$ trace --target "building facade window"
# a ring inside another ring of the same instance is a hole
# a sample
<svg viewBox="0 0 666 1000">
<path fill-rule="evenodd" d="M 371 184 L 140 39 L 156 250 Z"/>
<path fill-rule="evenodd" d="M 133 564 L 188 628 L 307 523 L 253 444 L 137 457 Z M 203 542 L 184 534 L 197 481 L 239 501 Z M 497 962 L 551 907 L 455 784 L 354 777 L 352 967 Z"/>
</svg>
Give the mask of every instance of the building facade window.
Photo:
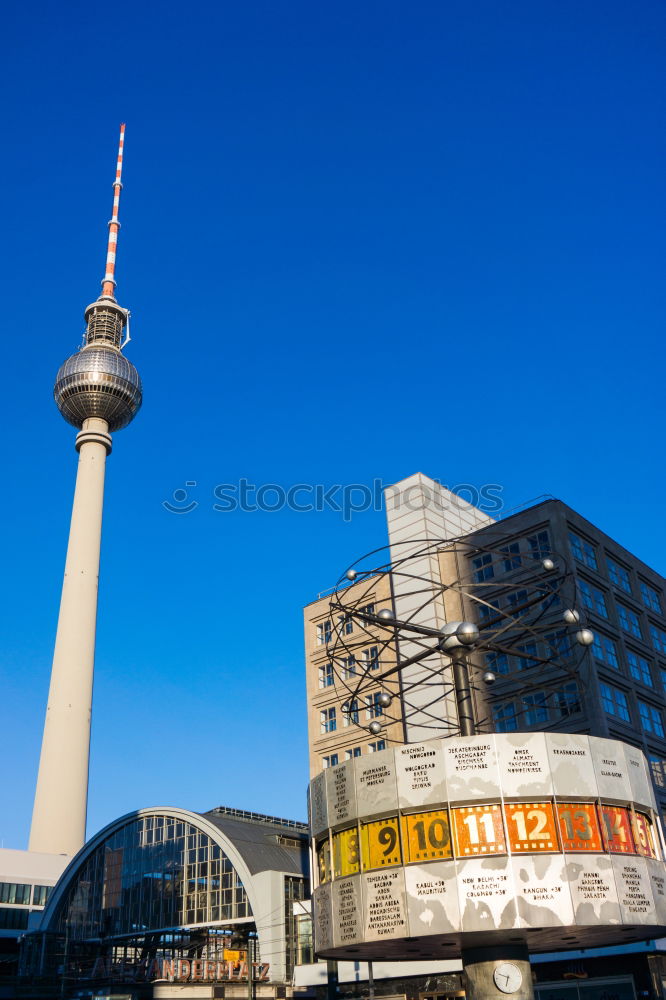
<svg viewBox="0 0 666 1000">
<path fill-rule="evenodd" d="M 577 683 L 574 681 L 566 684 L 554 691 L 552 701 L 555 712 L 558 718 L 564 718 L 580 712 L 582 707 Z"/>
<path fill-rule="evenodd" d="M 586 580 L 579 579 L 578 584 L 581 596 L 582 602 L 588 609 L 607 619 L 608 615 L 604 593 L 598 588 L 590 584 Z"/>
<path fill-rule="evenodd" d="M 640 589 L 642 601 L 644 606 L 662 615 L 662 612 L 661 598 L 659 593 L 653 588 L 643 581 L 640 581 Z"/>
<path fill-rule="evenodd" d="M 528 594 L 527 590 L 523 589 L 506 595 L 506 602 L 511 614 L 515 614 L 527 610 L 526 606 L 528 603 Z"/>
<path fill-rule="evenodd" d="M 0 903 L 5 904 L 18 904 L 25 905 L 30 904 L 32 884 L 20 884 L 16 883 L 0 882 Z"/>
<path fill-rule="evenodd" d="M 503 566 L 505 573 L 522 566 L 522 559 L 520 553 L 520 547 L 518 542 L 514 542 L 501 549 L 504 554 Z"/>
<path fill-rule="evenodd" d="M 327 661 L 326 663 L 319 667 L 319 688 L 323 689 L 334 685 L 334 669 L 332 661 Z"/>
<path fill-rule="evenodd" d="M 516 713 L 516 706 L 514 702 L 507 702 L 493 705 L 493 718 L 495 729 L 499 733 L 516 731 L 518 727 Z"/>
<path fill-rule="evenodd" d="M 627 569 L 616 562 L 611 558 L 607 556 L 607 562 L 609 577 L 612 583 L 617 587 L 629 594 L 632 593 L 631 583 L 629 573 Z"/>
<path fill-rule="evenodd" d="M 478 613 L 480 622 L 484 623 L 495 620 L 498 616 L 499 612 L 499 608 L 495 602 L 497 598 L 494 601 L 490 599 L 486 601 L 481 597 L 477 602 Z"/>
<path fill-rule="evenodd" d="M 627 651 L 627 659 L 631 676 L 638 681 L 648 686 L 653 687 L 653 679 L 648 661 L 643 657 L 631 651 Z"/>
<path fill-rule="evenodd" d="M 375 616 L 375 606 L 374 602 L 369 604 L 361 607 L 358 610 L 359 613 L 371 616 Z"/>
<path fill-rule="evenodd" d="M 323 769 L 326 769 L 330 767 L 335 766 L 339 763 L 339 757 L 337 753 L 329 755 L 323 757 L 322 760 Z"/>
<path fill-rule="evenodd" d="M 558 658 L 565 659 L 571 655 L 571 642 L 566 630 L 561 630 L 548 634 L 544 636 L 545 641 L 548 645 L 546 652 L 547 656 L 551 659 L 555 654 Z"/>
<path fill-rule="evenodd" d="M 610 638 L 595 631 L 592 647 L 592 651 L 595 658 L 616 670 L 620 670 L 620 665 L 615 642 Z"/>
<path fill-rule="evenodd" d="M 349 760 L 361 756 L 361 746 L 357 746 L 352 748 L 348 748 L 345 752 L 345 760 Z"/>
<path fill-rule="evenodd" d="M 494 578 L 494 568 L 492 564 L 492 554 L 486 553 L 473 559 L 472 562 L 474 569 L 474 578 L 475 582 L 480 583 L 490 579 Z"/>
<path fill-rule="evenodd" d="M 368 750 L 370 753 L 379 752 L 386 749 L 386 743 L 384 739 L 379 739 L 381 740 L 374 741 L 368 744 Z"/>
<path fill-rule="evenodd" d="M 560 597 L 556 590 L 552 589 L 547 583 L 540 591 L 541 595 L 544 599 L 541 605 L 541 609 L 544 611 L 559 606 L 561 602 Z"/>
<path fill-rule="evenodd" d="M 0 907 L 0 929 L 23 930 L 27 929 L 28 924 L 29 910 L 14 909 L 7 907 Z"/>
<path fill-rule="evenodd" d="M 509 673 L 509 663 L 507 654 L 502 652 L 494 651 L 485 654 L 486 666 L 487 669 L 496 674 L 505 675 Z"/>
<path fill-rule="evenodd" d="M 289 981 L 293 976 L 295 964 L 306 964 L 301 959 L 305 960 L 309 963 L 314 961 L 312 954 L 312 943 L 311 918 L 309 914 L 309 934 L 300 918 L 301 914 L 295 913 L 295 902 L 309 898 L 309 886 L 306 880 L 285 875 L 284 884 L 284 895 L 285 901 L 284 910 L 286 946 L 286 976 Z"/>
<path fill-rule="evenodd" d="M 516 646 L 516 649 L 523 654 L 518 657 L 518 670 L 530 669 L 538 665 L 537 654 L 538 653 L 537 644 L 534 640 Z"/>
<path fill-rule="evenodd" d="M 655 785 L 660 788 L 666 788 L 666 763 L 659 755 L 648 753 L 647 757 L 650 764 L 650 768 L 653 780 Z"/>
<path fill-rule="evenodd" d="M 356 674 L 356 659 L 354 655 L 350 655 L 347 657 L 343 657 L 340 659 L 340 663 L 342 670 L 343 679 L 347 680 Z"/>
<path fill-rule="evenodd" d="M 353 699 L 344 703 L 342 707 L 343 719 L 343 723 L 345 727 L 352 723 L 357 725 L 359 721 L 359 705 L 357 699 Z"/>
<path fill-rule="evenodd" d="M 45 906 L 51 893 L 53 886 L 38 885 L 33 886 L 33 905 L 40 906 Z"/>
<path fill-rule="evenodd" d="M 340 635 L 348 635 L 353 633 L 353 619 L 350 613 L 338 617 L 338 630 Z"/>
<path fill-rule="evenodd" d="M 321 734 L 331 733 L 336 731 L 337 726 L 336 715 L 336 711 L 335 707 L 324 709 L 320 711 L 320 730 Z"/>
<path fill-rule="evenodd" d="M 606 683 L 600 683 L 600 690 L 603 707 L 607 714 L 615 716 L 628 723 L 631 721 L 627 699 L 625 693 L 618 689 Z"/>
<path fill-rule="evenodd" d="M 642 640 L 642 632 L 639 617 L 633 610 L 623 605 L 618 602 L 618 615 L 621 628 L 627 633 L 636 637 Z"/>
<path fill-rule="evenodd" d="M 376 645 L 363 650 L 364 666 L 364 670 L 378 670 L 380 665 L 379 654 L 379 649 Z"/>
<path fill-rule="evenodd" d="M 533 559 L 540 560 L 551 554 L 551 548 L 549 535 L 547 530 L 542 530 L 527 537 L 528 545 Z"/>
<path fill-rule="evenodd" d="M 332 633 L 331 621 L 329 620 L 317 624 L 317 644 L 321 646 L 330 642 Z"/>
<path fill-rule="evenodd" d="M 366 718 L 370 719 L 378 717 L 384 714 L 382 705 L 380 704 L 379 700 L 381 692 L 374 692 L 373 694 L 366 697 Z"/>
<path fill-rule="evenodd" d="M 596 571 L 598 568 L 595 547 L 573 531 L 569 531 L 568 535 L 573 557 L 580 563 Z"/>
<path fill-rule="evenodd" d="M 663 739 L 665 735 L 664 730 L 663 721 L 659 709 L 642 701 L 639 698 L 638 703 L 639 713 L 642 725 L 645 732 L 654 734 L 656 736 Z"/>
<path fill-rule="evenodd" d="M 666 632 L 651 623 L 649 629 L 653 647 L 657 652 L 666 655 Z"/>
<path fill-rule="evenodd" d="M 548 722 L 549 716 L 546 695 L 542 690 L 541 692 L 536 692 L 523 696 L 522 700 L 525 724 L 529 726 L 535 726 Z"/>
</svg>

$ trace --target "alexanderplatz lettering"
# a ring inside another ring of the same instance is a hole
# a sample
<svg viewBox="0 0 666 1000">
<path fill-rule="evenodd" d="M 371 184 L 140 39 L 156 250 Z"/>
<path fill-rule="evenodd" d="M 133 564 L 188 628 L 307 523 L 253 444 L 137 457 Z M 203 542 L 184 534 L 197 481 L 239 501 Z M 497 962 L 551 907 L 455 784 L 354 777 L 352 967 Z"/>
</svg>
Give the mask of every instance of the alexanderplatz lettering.
<svg viewBox="0 0 666 1000">
<path fill-rule="evenodd" d="M 92 979 L 102 978 L 119 979 L 125 981 L 150 981 L 165 980 L 171 982 L 224 981 L 248 981 L 248 964 L 244 962 L 223 961 L 200 959 L 155 959 L 142 963 L 138 966 L 114 961 L 107 957 L 97 957 L 91 972 Z M 268 981 L 270 963 L 252 962 L 252 981 Z"/>
</svg>

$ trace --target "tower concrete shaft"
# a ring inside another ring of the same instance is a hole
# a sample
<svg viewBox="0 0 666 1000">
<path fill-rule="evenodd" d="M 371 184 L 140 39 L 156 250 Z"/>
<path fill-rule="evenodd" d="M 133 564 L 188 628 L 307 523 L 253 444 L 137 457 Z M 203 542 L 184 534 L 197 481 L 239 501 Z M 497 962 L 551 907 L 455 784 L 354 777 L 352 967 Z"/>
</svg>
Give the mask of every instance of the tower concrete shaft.
<svg viewBox="0 0 666 1000">
<path fill-rule="evenodd" d="M 74 855 L 84 845 L 87 807 L 89 750 L 103 502 L 106 457 L 112 448 L 106 421 L 93 417 L 85 420 L 76 442 L 79 458 L 57 631 L 29 845 L 30 851 Z"/>
</svg>

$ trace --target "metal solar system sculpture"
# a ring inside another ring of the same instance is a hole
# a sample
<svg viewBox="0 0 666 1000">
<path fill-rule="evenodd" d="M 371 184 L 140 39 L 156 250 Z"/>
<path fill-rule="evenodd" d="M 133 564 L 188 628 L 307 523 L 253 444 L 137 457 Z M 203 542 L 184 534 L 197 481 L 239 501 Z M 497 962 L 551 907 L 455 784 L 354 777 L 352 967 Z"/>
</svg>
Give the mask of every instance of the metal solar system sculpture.
<svg viewBox="0 0 666 1000">
<path fill-rule="evenodd" d="M 331 597 L 329 621 L 318 627 L 329 657 L 320 677 L 342 697 L 345 722 L 365 729 L 372 737 L 365 754 L 348 747 L 344 759 L 315 774 L 309 787 L 315 953 L 328 961 L 429 960 L 461 957 L 467 1000 L 534 1000 L 530 953 L 621 944 L 658 937 L 666 930 L 666 847 L 647 761 L 640 749 L 618 740 L 576 733 L 586 648 L 596 641 L 576 607 L 575 581 L 564 559 L 535 537 L 491 547 L 465 538 L 410 541 L 366 555 L 342 575 Z"/>
<path fill-rule="evenodd" d="M 594 640 L 593 633 L 585 627 L 576 606 L 575 580 L 564 559 L 555 552 L 521 555 L 506 546 L 486 547 L 460 538 L 452 540 L 425 540 L 373 551 L 353 564 L 338 580 L 329 604 L 332 626 L 327 652 L 335 686 L 344 693 L 345 723 L 367 728 L 371 735 L 389 734 L 392 722 L 407 725 L 416 718 L 425 736 L 465 736 L 495 728 L 518 729 L 543 721 L 551 710 L 561 715 L 579 711 L 585 688 L 582 667 L 585 650 Z M 369 603 L 381 579 L 389 576 L 392 592 L 400 585 L 401 603 L 412 609 L 406 616 L 395 611 L 397 604 L 381 607 Z M 502 700 L 511 710 L 496 709 L 492 685 L 501 676 Z M 419 572 L 442 559 L 444 573 Z M 446 576 L 446 568 L 454 567 L 454 575 Z M 431 627 L 434 619 L 441 621 L 441 627 Z M 430 687 L 433 697 L 422 697 Z"/>
</svg>

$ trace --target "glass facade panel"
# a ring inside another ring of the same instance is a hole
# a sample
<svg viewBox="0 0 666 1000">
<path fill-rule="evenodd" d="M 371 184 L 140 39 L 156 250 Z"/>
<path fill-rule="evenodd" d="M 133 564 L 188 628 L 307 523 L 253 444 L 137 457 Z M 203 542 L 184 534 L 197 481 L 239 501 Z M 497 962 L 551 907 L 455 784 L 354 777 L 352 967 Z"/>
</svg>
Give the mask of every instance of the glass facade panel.
<svg viewBox="0 0 666 1000">
<path fill-rule="evenodd" d="M 638 707 L 642 725 L 645 732 L 651 733 L 663 739 L 665 735 L 662 718 L 659 709 L 638 699 Z"/>
<path fill-rule="evenodd" d="M 553 706 L 556 713 L 556 717 L 563 718 L 580 712 L 582 707 L 578 687 L 576 682 L 569 682 L 559 689 L 553 692 Z"/>
<path fill-rule="evenodd" d="M 607 556 L 607 563 L 609 575 L 612 583 L 623 590 L 628 594 L 632 593 L 631 583 L 629 573 L 626 569 L 611 558 Z"/>
<path fill-rule="evenodd" d="M 494 651 L 485 654 L 486 666 L 487 669 L 497 674 L 509 674 L 509 663 L 507 654 L 503 652 Z"/>
<path fill-rule="evenodd" d="M 637 613 L 618 602 L 618 615 L 621 628 L 626 632 L 642 640 L 642 632 L 639 618 Z"/>
<path fill-rule="evenodd" d="M 644 657 L 627 650 L 627 658 L 631 675 L 635 679 L 648 686 L 653 687 L 652 675 L 648 661 Z"/>
<path fill-rule="evenodd" d="M 598 568 L 595 549 L 591 544 L 572 531 L 569 531 L 569 538 L 571 549 L 575 559 L 582 564 L 587 566 L 592 569 L 597 570 Z"/>
<path fill-rule="evenodd" d="M 542 530 L 532 535 L 528 536 L 527 540 L 531 554 L 533 559 L 542 559 L 551 554 L 550 538 L 547 530 Z"/>
<path fill-rule="evenodd" d="M 334 669 L 332 661 L 327 661 L 324 665 L 319 668 L 319 687 L 322 689 L 334 685 Z"/>
<path fill-rule="evenodd" d="M 45 906 L 50 894 L 52 890 L 52 886 L 38 885 L 33 886 L 33 905 L 40 906 Z"/>
<path fill-rule="evenodd" d="M 0 929 L 27 930 L 29 911 L 25 909 L 14 909 L 10 907 L 0 907 Z"/>
<path fill-rule="evenodd" d="M 640 588 L 643 605 L 659 614 L 662 614 L 661 598 L 659 593 L 653 588 L 643 581 L 640 581 Z"/>
<path fill-rule="evenodd" d="M 472 561 L 474 569 L 474 578 L 475 582 L 479 583 L 494 577 L 494 568 L 492 562 L 492 556 L 489 552 L 483 555 L 475 558 Z"/>
<path fill-rule="evenodd" d="M 364 666 L 365 671 L 369 669 L 374 670 L 378 669 L 380 665 L 379 658 L 379 649 L 377 646 L 373 646 L 363 650 Z"/>
<path fill-rule="evenodd" d="M 520 554 L 520 547 L 518 542 L 514 542 L 501 549 L 505 556 L 503 563 L 504 572 L 508 572 L 521 566 L 522 562 Z"/>
<path fill-rule="evenodd" d="M 595 658 L 601 662 L 606 664 L 614 669 L 619 670 L 620 666 L 615 643 L 611 638 L 603 635 L 595 631 L 592 651 Z"/>
<path fill-rule="evenodd" d="M 600 690 L 602 703 L 605 710 L 608 714 L 616 716 L 622 720 L 629 723 L 631 721 L 627 699 L 625 693 L 618 689 L 605 683 L 600 683 Z"/>
<path fill-rule="evenodd" d="M 513 701 L 493 706 L 493 718 L 495 730 L 500 733 L 505 732 L 516 731 L 518 727 L 516 712 L 516 707 Z"/>
<path fill-rule="evenodd" d="M 51 924 L 53 929 L 76 939 L 127 934 L 223 919 L 234 919 L 252 915 L 244 887 L 228 858 L 208 836 L 187 823 L 176 823 L 163 816 L 138 819 L 127 824 L 97 848 L 84 864 L 59 903 Z M 218 899 L 224 896 L 219 919 L 213 912 L 218 913 Z"/>
<path fill-rule="evenodd" d="M 22 884 L 6 882 L 0 883 L 0 903 L 21 904 L 29 904 L 31 900 L 31 884 Z"/>
<path fill-rule="evenodd" d="M 579 586 L 582 602 L 587 608 L 595 612 L 605 618 L 609 618 L 604 594 L 600 589 L 593 586 L 586 581 L 581 579 L 579 582 Z"/>
<path fill-rule="evenodd" d="M 534 726 L 547 723 L 549 718 L 548 706 L 545 692 L 542 691 L 523 696 L 522 701 L 525 725 L 530 726 Z"/>
<path fill-rule="evenodd" d="M 666 632 L 655 625 L 650 624 L 649 628 L 653 647 L 659 653 L 666 655 Z"/>
</svg>

